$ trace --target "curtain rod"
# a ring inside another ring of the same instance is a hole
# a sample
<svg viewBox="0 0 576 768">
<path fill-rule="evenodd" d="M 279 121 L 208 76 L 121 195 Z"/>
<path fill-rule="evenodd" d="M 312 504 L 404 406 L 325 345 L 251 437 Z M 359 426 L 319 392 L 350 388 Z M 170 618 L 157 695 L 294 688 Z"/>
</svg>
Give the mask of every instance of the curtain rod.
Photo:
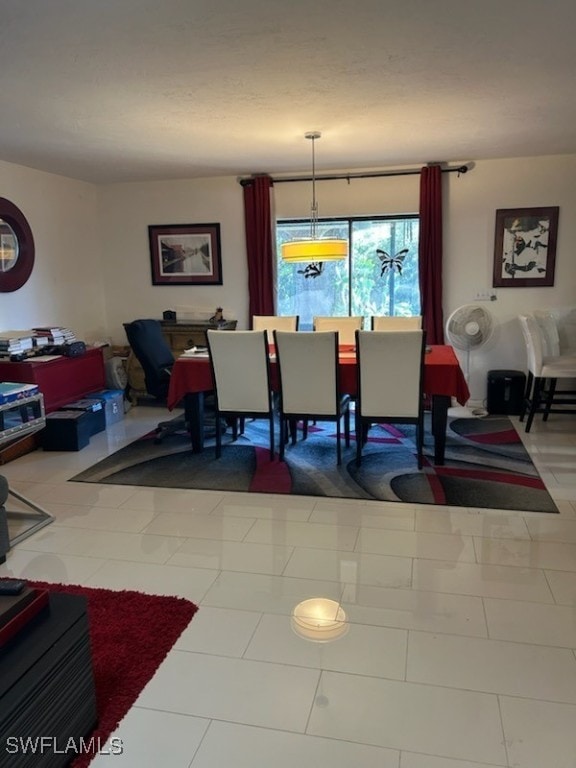
<svg viewBox="0 0 576 768">
<path fill-rule="evenodd" d="M 372 178 L 394 176 L 419 175 L 422 171 L 419 169 L 412 169 L 408 170 L 386 171 L 347 173 L 328 175 L 315 175 L 315 181 L 330 180 L 347 180 L 348 182 L 352 179 Z M 274 184 L 294 182 L 303 182 L 312 181 L 312 176 L 296 176 L 294 177 L 283 177 L 277 178 L 271 177 Z M 450 167 L 441 169 L 441 173 L 449 173 L 456 172 L 459 176 L 468 172 L 469 169 L 468 164 L 456 167 Z M 241 186 L 245 186 L 249 184 L 253 181 L 254 177 L 246 177 L 237 179 Z"/>
</svg>

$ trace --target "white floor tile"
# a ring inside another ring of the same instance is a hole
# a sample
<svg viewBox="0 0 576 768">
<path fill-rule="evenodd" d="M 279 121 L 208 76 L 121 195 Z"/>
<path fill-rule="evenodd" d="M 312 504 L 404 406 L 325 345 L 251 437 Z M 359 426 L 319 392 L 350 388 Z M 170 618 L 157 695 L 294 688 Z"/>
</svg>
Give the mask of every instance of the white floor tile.
<svg viewBox="0 0 576 768">
<path fill-rule="evenodd" d="M 310 517 L 310 523 L 325 523 L 337 525 L 366 527 L 371 528 L 381 528 L 389 530 L 414 530 L 415 511 L 402 509 L 396 511 L 386 508 L 379 508 L 374 505 L 361 507 L 357 505 L 329 504 L 325 502 L 317 505 Z"/>
<path fill-rule="evenodd" d="M 242 541 L 255 522 L 248 518 L 244 519 L 232 517 L 201 515 L 191 515 L 186 512 L 162 512 L 157 515 L 145 530 L 145 534 L 159 534 L 167 536 L 178 536 L 184 538 L 192 538 L 220 539 L 224 541 Z"/>
<path fill-rule="evenodd" d="M 538 569 L 469 563 L 457 563 L 442 561 L 415 559 L 413 571 L 413 588 L 429 591 L 500 598 L 548 603 L 554 602 L 552 595 L 542 570 Z"/>
<path fill-rule="evenodd" d="M 571 605 L 576 606 L 576 573 L 572 572 L 552 571 L 546 571 L 546 576 L 555 600 L 558 604 Z"/>
<path fill-rule="evenodd" d="M 576 520 L 557 519 L 557 516 L 545 518 L 526 519 L 526 523 L 532 539 L 539 541 L 560 542 L 567 542 L 576 543 Z"/>
<path fill-rule="evenodd" d="M 136 509 L 124 509 L 105 507 L 92 507 L 84 505 L 50 503 L 50 514 L 55 517 L 55 525 L 59 526 L 99 530 L 133 532 L 140 532 L 152 521 L 155 513 L 148 510 Z"/>
<path fill-rule="evenodd" d="M 63 550 L 63 554 L 72 554 L 84 556 L 133 561 L 163 563 L 178 549 L 183 540 L 172 536 L 165 536 L 117 532 L 112 538 L 108 532 L 79 530 L 74 532 L 78 535 Z M 23 543 L 28 545 L 28 539 Z"/>
<path fill-rule="evenodd" d="M 129 589 L 160 595 L 171 595 L 185 598 L 198 604 L 218 576 L 218 571 L 205 569 L 188 568 L 184 569 L 174 566 L 143 562 L 130 562 L 114 560 L 110 560 L 103 563 L 101 567 L 88 578 L 87 585 L 116 590 Z"/>
<path fill-rule="evenodd" d="M 52 583 L 75 584 L 86 584 L 91 576 L 105 563 L 104 559 L 75 556 L 25 550 L 19 547 L 9 553 L 6 563 L 0 566 L 0 576 L 7 577 L 15 577 Z"/>
<path fill-rule="evenodd" d="M 299 732 L 304 732 L 310 707 L 318 684 L 319 671 L 286 665 L 259 662 L 173 650 L 137 701 L 138 706 L 222 720 Z"/>
<path fill-rule="evenodd" d="M 339 526 L 304 522 L 261 520 L 257 520 L 245 538 L 245 541 L 270 544 L 278 546 L 296 546 L 340 550 L 353 550 L 358 536 L 358 528 L 353 526 Z"/>
<path fill-rule="evenodd" d="M 522 643 L 529 643 L 568 648 L 576 648 L 576 614 L 572 606 L 560 605 L 548 605 L 533 603 L 504 600 L 484 599 L 489 636 L 494 639 L 499 639 Z"/>
<path fill-rule="evenodd" d="M 213 514 L 222 514 L 226 516 L 248 517 L 268 520 L 304 522 L 308 520 L 314 507 L 315 499 L 304 497 L 287 497 L 276 495 L 239 493 L 226 493 L 214 509 Z"/>
<path fill-rule="evenodd" d="M 123 509 L 147 510 L 156 514 L 163 512 L 182 512 L 193 515 L 210 513 L 218 504 L 222 498 L 222 494 L 206 491 L 173 489 L 167 488 L 140 488 L 119 506 Z"/>
<path fill-rule="evenodd" d="M 543 768 L 548 766 L 556 768 L 574 768 L 576 752 L 576 706 L 517 698 L 501 697 L 502 717 L 510 765 L 520 768 Z"/>
<path fill-rule="evenodd" d="M 407 632 L 400 630 L 365 626 L 358 624 L 348 624 L 342 636 L 330 642 L 318 642 L 299 636 L 293 628 L 290 617 L 265 615 L 260 622 L 246 651 L 245 658 L 322 669 L 397 679 L 404 679 L 405 673 Z"/>
<path fill-rule="evenodd" d="M 327 580 L 345 583 L 407 588 L 411 586 L 412 559 L 399 557 L 351 552 L 302 548 L 295 548 L 284 571 L 284 575 L 301 578 Z"/>
<path fill-rule="evenodd" d="M 194 616 L 193 620 L 184 631 L 174 646 L 175 650 L 182 650 L 221 656 L 242 657 L 255 630 L 261 618 L 262 614 L 254 612 L 215 608 L 203 606 Z"/>
<path fill-rule="evenodd" d="M 401 768 L 487 768 L 485 763 L 482 764 L 475 762 L 456 760 L 449 758 L 418 754 L 403 751 L 401 754 Z M 492 768 L 496 765 L 496 768 L 503 768 L 507 763 L 498 763 L 490 766 Z"/>
<path fill-rule="evenodd" d="M 518 643 L 415 632 L 409 632 L 408 648 L 407 680 L 422 683 L 529 698 L 543 698 L 552 701 L 576 704 L 576 663 L 571 650 Z"/>
<path fill-rule="evenodd" d="M 189 716 L 133 707 L 107 742 L 104 750 L 110 753 L 98 755 L 90 764 L 91 768 L 157 768 L 166 764 L 171 768 L 188 768 L 189 765 L 209 726 L 209 720 Z"/>
<path fill-rule="evenodd" d="M 485 637 L 487 632 L 481 598 L 446 594 L 439 594 L 422 591 L 346 585 L 342 597 L 342 606 L 351 622 L 410 629 Z"/>
<path fill-rule="evenodd" d="M 523 517 L 507 514 L 497 514 L 486 511 L 479 514 L 474 514 L 456 511 L 438 512 L 423 509 L 416 512 L 416 531 L 479 536 L 495 538 L 514 538 L 529 539 L 529 534 Z"/>
<path fill-rule="evenodd" d="M 169 559 L 168 564 L 186 567 L 207 568 L 231 571 L 242 571 L 250 573 L 275 574 L 282 574 L 293 551 L 291 547 L 276 547 L 260 544 L 254 544 L 235 541 L 223 541 L 219 539 L 206 539 L 190 538 L 185 541 L 174 555 Z"/>
<path fill-rule="evenodd" d="M 490 564 L 537 568 L 544 568 L 554 570 L 576 571 L 576 543 L 548 542 L 501 539 L 473 538 L 478 562 Z"/>
<path fill-rule="evenodd" d="M 361 529 L 356 550 L 362 552 L 400 556 L 468 562 L 475 562 L 474 551 L 472 537 L 458 535 L 405 531 L 389 531 L 373 529 Z"/>
<path fill-rule="evenodd" d="M 338 601 L 341 595 L 341 587 L 334 582 L 232 572 L 225 571 L 221 573 L 203 599 L 202 604 L 214 607 L 233 608 L 291 616 L 295 605 L 304 600 L 314 597 L 324 597 Z"/>
<path fill-rule="evenodd" d="M 424 685 L 328 672 L 323 672 L 307 731 L 311 734 L 398 749 L 495 764 L 506 764 L 497 696 Z M 322 701 L 318 701 L 321 691 Z"/>
<path fill-rule="evenodd" d="M 398 768 L 398 752 L 381 748 L 354 744 L 349 742 L 221 722 L 213 721 L 192 764 L 191 768 L 268 768 L 325 768 Z"/>
</svg>

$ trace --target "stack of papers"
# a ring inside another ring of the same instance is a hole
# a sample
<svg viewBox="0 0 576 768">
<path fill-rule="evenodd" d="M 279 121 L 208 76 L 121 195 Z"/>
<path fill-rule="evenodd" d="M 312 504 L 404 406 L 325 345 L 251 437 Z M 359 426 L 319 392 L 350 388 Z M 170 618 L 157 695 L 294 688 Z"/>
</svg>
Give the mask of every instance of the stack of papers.
<svg viewBox="0 0 576 768">
<path fill-rule="evenodd" d="M 195 346 L 185 350 L 180 356 L 181 357 L 185 358 L 199 356 L 208 356 L 208 351 L 206 347 L 197 347 Z"/>
</svg>

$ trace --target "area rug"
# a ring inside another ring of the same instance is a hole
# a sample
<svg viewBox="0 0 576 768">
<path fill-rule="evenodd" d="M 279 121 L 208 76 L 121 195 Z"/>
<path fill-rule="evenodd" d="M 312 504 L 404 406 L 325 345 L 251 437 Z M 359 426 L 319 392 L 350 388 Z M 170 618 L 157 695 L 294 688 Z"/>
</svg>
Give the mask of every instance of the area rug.
<svg viewBox="0 0 576 768">
<path fill-rule="evenodd" d="M 129 590 L 119 591 L 31 581 L 30 586 L 51 591 L 87 597 L 87 605 L 98 717 L 98 726 L 87 739 L 93 738 L 92 744 L 104 746 L 107 739 L 128 711 L 198 609 L 192 602 L 182 598 L 151 595 Z M 73 768 L 85 768 L 95 756 L 84 754 L 76 758 L 72 764 Z"/>
<path fill-rule="evenodd" d="M 154 432 L 146 435 L 72 478 L 73 481 L 157 487 L 299 495 L 558 513 L 557 509 L 510 420 L 506 415 L 481 418 L 451 418 L 448 425 L 445 466 L 434 466 L 434 447 L 428 424 L 425 433 L 425 460 L 422 470 L 417 470 L 414 427 L 385 424 L 372 426 L 360 467 L 356 467 L 354 438 L 350 448 L 343 448 L 342 466 L 336 465 L 335 426 L 329 422 L 310 425 L 307 440 L 299 433 L 297 444 L 286 446 L 286 462 L 269 461 L 267 420 L 247 421 L 245 432 L 234 443 L 230 434 L 223 436 L 222 457 L 216 461 L 212 441 L 208 441 L 203 454 L 191 454 L 188 436 L 184 434 L 165 438 L 160 445 L 154 444 Z"/>
</svg>

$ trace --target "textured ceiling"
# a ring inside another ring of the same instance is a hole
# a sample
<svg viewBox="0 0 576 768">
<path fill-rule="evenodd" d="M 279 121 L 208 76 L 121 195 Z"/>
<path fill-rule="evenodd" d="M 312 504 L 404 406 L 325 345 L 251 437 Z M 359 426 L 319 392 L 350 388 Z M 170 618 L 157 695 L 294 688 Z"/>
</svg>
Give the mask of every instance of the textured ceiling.
<svg viewBox="0 0 576 768">
<path fill-rule="evenodd" d="M 320 129 L 323 139 L 316 147 L 316 170 L 377 168 L 429 162 L 576 153 L 575 45 L 576 7 L 574 0 L 373 0 L 35 0 L 0 0 L 0 159 L 97 183 L 273 172 L 301 172 L 310 167 L 310 146 L 303 133 Z"/>
</svg>

